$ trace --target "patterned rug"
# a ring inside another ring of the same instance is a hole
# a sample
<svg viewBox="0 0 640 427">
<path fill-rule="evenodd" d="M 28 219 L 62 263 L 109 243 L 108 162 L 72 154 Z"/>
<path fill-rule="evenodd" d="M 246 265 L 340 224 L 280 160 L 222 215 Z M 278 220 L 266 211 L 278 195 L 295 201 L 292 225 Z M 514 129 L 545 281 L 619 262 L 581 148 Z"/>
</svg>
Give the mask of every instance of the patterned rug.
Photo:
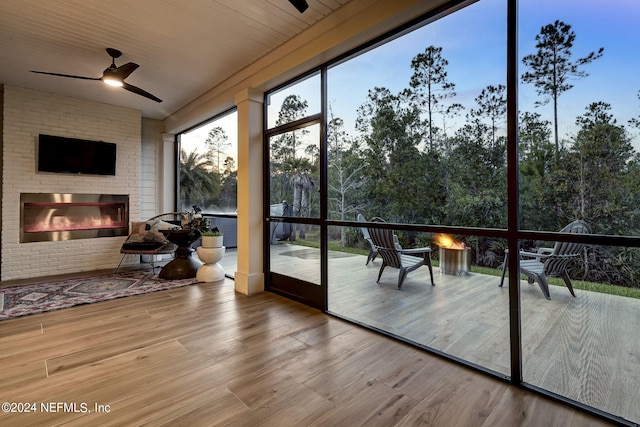
<svg viewBox="0 0 640 427">
<path fill-rule="evenodd" d="M 123 273 L 28 285 L 22 285 L 0 288 L 0 320 L 60 309 L 85 304 L 180 287 L 196 283 L 196 278 L 177 280 L 166 280 L 160 279 L 149 271 L 134 271 Z"/>
</svg>

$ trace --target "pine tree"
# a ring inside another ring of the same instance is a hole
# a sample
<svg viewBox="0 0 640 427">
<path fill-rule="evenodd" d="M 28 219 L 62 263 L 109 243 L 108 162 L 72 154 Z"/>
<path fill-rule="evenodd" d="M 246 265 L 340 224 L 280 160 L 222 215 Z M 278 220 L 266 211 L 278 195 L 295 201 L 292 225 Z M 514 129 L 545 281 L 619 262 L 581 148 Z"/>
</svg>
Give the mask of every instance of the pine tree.
<svg viewBox="0 0 640 427">
<path fill-rule="evenodd" d="M 212 163 L 215 167 L 215 171 L 220 174 L 221 168 L 220 166 L 222 157 L 225 149 L 230 147 L 232 145 L 228 141 L 228 137 L 225 132 L 223 128 L 219 127 L 213 127 L 208 134 L 205 144 L 211 152 Z"/>
<path fill-rule="evenodd" d="M 428 46 L 423 53 L 416 55 L 411 62 L 411 66 L 414 71 L 410 81 L 411 88 L 408 92 L 413 100 L 421 107 L 426 107 L 427 113 L 429 144 L 430 151 L 435 150 L 434 137 L 435 132 L 433 120 L 434 112 L 443 111 L 447 108 L 441 105 L 443 100 L 455 96 L 454 88 L 455 84 L 448 81 L 446 68 L 449 62 L 442 55 L 442 47 Z"/>
<path fill-rule="evenodd" d="M 545 105 L 552 100 L 554 110 L 553 115 L 556 158 L 559 151 L 558 118 L 558 97 L 573 87 L 570 81 L 588 76 L 586 72 L 582 71 L 581 67 L 594 61 L 602 56 L 604 48 L 600 48 L 597 52 L 591 52 L 586 56 L 571 62 L 572 50 L 576 36 L 570 25 L 558 20 L 553 23 L 542 27 L 540 32 L 536 37 L 536 53 L 525 56 L 521 61 L 530 69 L 522 75 L 523 83 L 532 83 L 536 87 L 538 94 L 545 97 L 542 101 L 538 101 L 535 105 Z"/>
</svg>

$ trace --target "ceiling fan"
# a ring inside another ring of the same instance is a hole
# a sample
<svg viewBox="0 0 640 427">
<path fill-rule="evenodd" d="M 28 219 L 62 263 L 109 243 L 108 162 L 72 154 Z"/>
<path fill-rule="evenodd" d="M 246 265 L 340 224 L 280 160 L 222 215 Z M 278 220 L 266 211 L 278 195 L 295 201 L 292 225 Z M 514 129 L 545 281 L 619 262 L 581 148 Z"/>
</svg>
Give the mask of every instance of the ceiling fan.
<svg viewBox="0 0 640 427">
<path fill-rule="evenodd" d="M 123 54 L 119 50 L 111 48 L 106 48 L 107 52 L 112 59 L 111 65 L 104 70 L 102 77 L 97 78 L 63 74 L 48 72 L 31 70 L 31 72 L 36 73 L 63 77 L 88 80 L 100 80 L 107 84 L 119 87 L 157 102 L 162 102 L 162 100 L 146 91 L 135 86 L 129 84 L 124 81 L 129 75 L 139 67 L 139 65 L 131 62 L 125 64 L 119 67 L 115 66 L 115 59 L 120 57 Z"/>
</svg>

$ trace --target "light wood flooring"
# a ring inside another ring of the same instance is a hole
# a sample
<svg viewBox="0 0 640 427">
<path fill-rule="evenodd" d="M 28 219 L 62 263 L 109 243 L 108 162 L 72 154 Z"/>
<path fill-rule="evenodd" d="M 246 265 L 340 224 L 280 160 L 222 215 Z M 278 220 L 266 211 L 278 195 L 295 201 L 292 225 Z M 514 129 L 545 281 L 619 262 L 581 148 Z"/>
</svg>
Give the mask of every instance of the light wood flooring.
<svg viewBox="0 0 640 427">
<path fill-rule="evenodd" d="M 443 275 L 434 267 L 435 287 L 430 286 L 427 267 L 423 267 L 407 275 L 402 290 L 397 290 L 398 269 L 386 268 L 380 281 L 376 283 L 381 260 L 365 265 L 366 257 L 341 253 L 330 253 L 328 287 L 329 311 L 443 352 L 506 375 L 510 375 L 508 297 L 508 279 L 503 287 L 499 287 L 500 277 L 478 274 L 460 276 Z M 524 280 L 521 284 L 523 376 L 526 382 L 635 422 L 640 424 L 640 338 L 640 300 L 577 290 L 577 297 L 572 297 L 565 286 L 551 286 L 551 300 L 546 300 L 537 284 L 529 285 Z M 312 281 L 317 281 L 319 276 L 319 250 L 282 244 L 271 247 L 273 269 Z"/>
<path fill-rule="evenodd" d="M 608 424 L 587 415 L 294 302 L 267 292 L 250 297 L 235 293 L 232 280 L 216 283 L 206 283 L 82 306 L 0 322 L 0 397 L 3 402 L 36 403 L 36 413 L 0 413 L 0 426 L 91 426 L 330 426 L 599 426 Z M 59 412 L 42 412 L 42 402 Z M 82 413 L 84 403 L 91 413 Z M 408 283 L 407 291 L 418 285 Z"/>
</svg>

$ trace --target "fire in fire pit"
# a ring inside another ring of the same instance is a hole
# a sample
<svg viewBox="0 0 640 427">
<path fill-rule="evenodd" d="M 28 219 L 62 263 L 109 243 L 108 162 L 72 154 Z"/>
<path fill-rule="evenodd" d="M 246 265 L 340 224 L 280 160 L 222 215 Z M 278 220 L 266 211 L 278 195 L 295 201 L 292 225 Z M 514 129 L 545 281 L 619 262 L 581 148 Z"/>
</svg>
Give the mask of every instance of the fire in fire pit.
<svg viewBox="0 0 640 427">
<path fill-rule="evenodd" d="M 440 271 L 441 273 L 453 275 L 466 275 L 470 270 L 470 265 L 471 261 L 470 254 L 470 248 L 467 248 L 464 242 L 456 240 L 451 236 L 447 234 L 435 234 L 435 242 L 439 247 Z"/>
</svg>

